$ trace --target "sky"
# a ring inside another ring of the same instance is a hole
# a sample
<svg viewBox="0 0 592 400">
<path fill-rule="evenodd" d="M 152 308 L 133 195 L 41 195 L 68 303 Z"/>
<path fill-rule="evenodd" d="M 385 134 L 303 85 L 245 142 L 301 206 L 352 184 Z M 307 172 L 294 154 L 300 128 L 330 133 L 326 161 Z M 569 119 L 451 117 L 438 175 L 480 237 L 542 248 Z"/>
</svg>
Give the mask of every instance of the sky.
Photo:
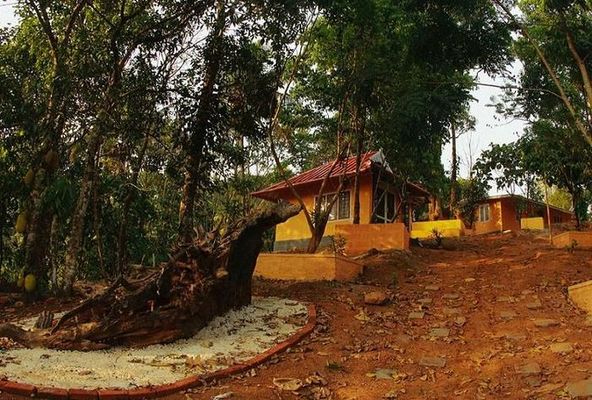
<svg viewBox="0 0 592 400">
<path fill-rule="evenodd" d="M 473 160 L 477 158 L 482 150 L 486 149 L 492 143 L 506 143 L 514 141 L 524 130 L 524 121 L 508 121 L 495 113 L 495 108 L 490 106 L 492 96 L 501 96 L 501 89 L 483 86 L 479 86 L 471 93 L 475 100 L 470 103 L 470 112 L 476 119 L 476 127 L 475 132 L 462 135 L 457 141 L 457 152 L 460 159 L 460 177 L 468 177 L 470 155 L 472 154 Z M 15 0 L 0 0 L 0 27 L 17 24 L 13 7 Z M 451 166 L 451 147 L 449 143 L 443 148 L 442 161 L 445 169 L 449 171 Z M 482 83 L 491 83 L 501 85 L 505 82 L 500 78 L 494 78 L 481 74 L 478 81 Z M 515 74 L 520 72 L 519 64 L 513 64 L 510 71 Z"/>
</svg>

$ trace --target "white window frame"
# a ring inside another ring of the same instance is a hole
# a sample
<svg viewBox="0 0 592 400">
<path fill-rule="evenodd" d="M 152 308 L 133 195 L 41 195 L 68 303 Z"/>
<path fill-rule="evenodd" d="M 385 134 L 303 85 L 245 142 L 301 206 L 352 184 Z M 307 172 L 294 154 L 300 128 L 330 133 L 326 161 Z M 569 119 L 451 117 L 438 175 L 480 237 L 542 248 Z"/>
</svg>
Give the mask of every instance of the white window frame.
<svg viewBox="0 0 592 400">
<path fill-rule="evenodd" d="M 384 210 L 378 210 L 379 203 L 374 205 L 377 207 L 374 211 L 374 215 L 375 219 L 378 223 L 391 223 L 395 220 L 396 216 L 397 204 L 397 197 L 396 193 L 387 189 L 388 188 L 381 187 L 380 189 L 384 191 Z M 393 218 L 391 219 L 388 218 L 389 204 L 388 200 L 389 194 L 393 196 L 393 205 L 392 203 L 393 211 Z"/>
<path fill-rule="evenodd" d="M 491 220 L 491 209 L 489 203 L 485 204 L 483 204 L 479 205 L 478 213 L 479 212 L 478 218 L 479 222 L 487 222 Z"/>
<path fill-rule="evenodd" d="M 340 220 L 346 220 L 351 218 L 351 194 L 350 190 L 341 191 L 334 204 L 333 203 L 332 211 L 329 215 L 329 221 Z M 347 213 L 347 217 L 340 218 L 341 213 L 340 206 L 340 196 L 344 194 L 346 193 L 349 200 L 348 203 L 349 208 Z M 332 197 L 336 195 L 336 191 L 332 193 L 327 193 L 322 195 L 323 204 L 328 204 Z M 315 205 L 315 209 L 319 198 L 319 196 L 315 196 L 314 199 Z"/>
</svg>

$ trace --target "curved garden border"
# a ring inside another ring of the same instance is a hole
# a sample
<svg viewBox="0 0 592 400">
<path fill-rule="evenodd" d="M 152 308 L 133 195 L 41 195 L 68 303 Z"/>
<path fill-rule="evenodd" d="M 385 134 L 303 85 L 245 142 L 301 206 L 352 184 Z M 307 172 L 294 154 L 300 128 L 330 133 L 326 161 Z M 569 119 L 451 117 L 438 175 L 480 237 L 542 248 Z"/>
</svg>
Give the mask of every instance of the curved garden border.
<svg viewBox="0 0 592 400">
<path fill-rule="evenodd" d="M 0 391 L 26 397 L 39 397 L 45 399 L 98 400 L 108 399 L 113 400 L 123 400 L 140 399 L 160 397 L 168 395 L 218 379 L 222 379 L 258 366 L 277 354 L 296 344 L 313 331 L 316 324 L 316 309 L 314 305 L 308 304 L 308 322 L 295 333 L 287 339 L 264 352 L 242 363 L 220 370 L 200 375 L 191 376 L 169 384 L 131 389 L 66 389 L 43 387 L 6 380 L 0 380 Z"/>
</svg>

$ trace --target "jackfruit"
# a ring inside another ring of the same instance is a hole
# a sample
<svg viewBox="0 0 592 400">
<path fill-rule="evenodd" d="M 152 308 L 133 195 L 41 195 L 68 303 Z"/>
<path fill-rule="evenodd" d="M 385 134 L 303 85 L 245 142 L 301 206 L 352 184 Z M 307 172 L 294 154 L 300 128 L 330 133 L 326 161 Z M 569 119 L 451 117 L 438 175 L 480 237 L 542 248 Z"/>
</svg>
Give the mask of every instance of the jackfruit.
<svg viewBox="0 0 592 400">
<path fill-rule="evenodd" d="M 43 168 L 39 168 L 36 173 L 35 176 L 35 181 L 38 182 L 43 182 L 43 181 L 45 178 L 46 174 L 46 170 Z"/>
<path fill-rule="evenodd" d="M 70 163 L 75 163 L 78 158 L 78 155 L 80 151 L 81 146 L 77 143 L 78 144 L 73 145 L 70 151 L 69 155 L 69 159 Z"/>
<path fill-rule="evenodd" d="M 31 185 L 33 182 L 35 175 L 33 169 L 29 169 L 25 176 L 23 178 L 24 183 L 28 186 L 32 186 Z"/>
<path fill-rule="evenodd" d="M 20 234 L 25 233 L 28 222 L 28 215 L 26 211 L 24 211 L 19 214 L 17 218 L 15 226 L 15 231 L 18 233 L 22 233 Z"/>
<path fill-rule="evenodd" d="M 24 287 L 26 292 L 30 293 L 36 290 L 36 279 L 34 275 L 32 274 L 28 274 L 24 279 Z"/>
<path fill-rule="evenodd" d="M 46 165 L 47 165 L 48 169 L 53 170 L 57 169 L 59 161 L 58 156 L 58 154 L 52 149 L 45 154 L 44 159 Z"/>
<path fill-rule="evenodd" d="M 17 286 L 18 288 L 22 288 L 24 287 L 24 283 L 25 277 L 23 272 L 21 272 L 18 277 L 17 280 Z"/>
</svg>

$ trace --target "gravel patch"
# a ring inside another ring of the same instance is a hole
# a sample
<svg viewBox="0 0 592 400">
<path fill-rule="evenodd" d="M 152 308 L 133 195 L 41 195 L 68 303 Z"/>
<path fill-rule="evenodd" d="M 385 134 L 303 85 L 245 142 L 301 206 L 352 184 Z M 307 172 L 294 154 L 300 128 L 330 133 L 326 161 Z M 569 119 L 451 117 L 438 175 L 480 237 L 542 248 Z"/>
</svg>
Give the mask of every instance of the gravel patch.
<svg viewBox="0 0 592 400">
<path fill-rule="evenodd" d="M 135 387 L 170 383 L 192 375 L 218 370 L 249 359 L 267 350 L 290 336 L 307 322 L 307 307 L 301 303 L 281 298 L 254 298 L 252 304 L 239 310 L 231 311 L 216 319 L 192 338 L 164 345 L 154 345 L 136 349 L 117 347 L 102 351 L 83 352 L 42 349 L 13 349 L 0 352 L 0 375 L 19 382 L 42 386 L 66 388 L 121 388 L 130 389 Z"/>
</svg>

